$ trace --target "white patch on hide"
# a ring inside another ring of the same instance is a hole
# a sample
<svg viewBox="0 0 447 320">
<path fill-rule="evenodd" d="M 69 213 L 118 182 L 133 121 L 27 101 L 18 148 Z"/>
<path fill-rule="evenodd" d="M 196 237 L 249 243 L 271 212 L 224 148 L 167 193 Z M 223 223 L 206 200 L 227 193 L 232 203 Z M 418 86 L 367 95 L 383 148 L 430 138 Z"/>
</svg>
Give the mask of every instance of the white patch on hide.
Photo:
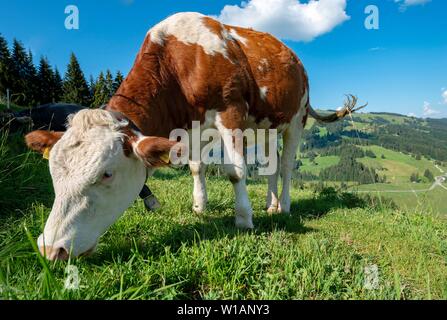
<svg viewBox="0 0 447 320">
<path fill-rule="evenodd" d="M 263 101 L 266 101 L 266 99 L 268 91 L 268 87 L 264 86 L 260 88 L 260 96 Z"/>
<path fill-rule="evenodd" d="M 230 33 L 229 33 L 232 38 L 240 42 L 245 46 L 247 46 L 247 39 L 239 35 L 236 31 L 237 30 L 231 29 L 230 28 Z"/>
<path fill-rule="evenodd" d="M 206 26 L 203 22 L 203 20 L 206 16 L 199 13 L 189 12 L 172 15 L 149 30 L 151 41 L 160 45 L 164 45 L 164 40 L 171 35 L 176 37 L 178 41 L 188 44 L 196 44 L 202 47 L 207 54 L 212 55 L 219 53 L 228 58 L 226 41 L 229 37 L 225 35 L 226 30 L 222 27 L 223 32 L 222 35 L 224 39 L 222 39 L 208 28 Z"/>
</svg>

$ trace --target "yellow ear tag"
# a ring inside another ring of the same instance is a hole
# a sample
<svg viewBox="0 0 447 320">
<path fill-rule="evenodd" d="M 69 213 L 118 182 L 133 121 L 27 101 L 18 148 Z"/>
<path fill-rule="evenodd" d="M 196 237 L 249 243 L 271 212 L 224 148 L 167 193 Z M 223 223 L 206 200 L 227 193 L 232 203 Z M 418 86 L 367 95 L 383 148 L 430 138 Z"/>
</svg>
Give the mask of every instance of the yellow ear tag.
<svg viewBox="0 0 447 320">
<path fill-rule="evenodd" d="M 49 160 L 50 154 L 50 148 L 48 147 L 44 149 L 43 156 L 44 159 Z"/>
<path fill-rule="evenodd" d="M 166 154 L 163 154 L 160 158 L 162 161 L 168 164 L 170 163 L 170 157 L 169 153 L 164 153 Z"/>
</svg>

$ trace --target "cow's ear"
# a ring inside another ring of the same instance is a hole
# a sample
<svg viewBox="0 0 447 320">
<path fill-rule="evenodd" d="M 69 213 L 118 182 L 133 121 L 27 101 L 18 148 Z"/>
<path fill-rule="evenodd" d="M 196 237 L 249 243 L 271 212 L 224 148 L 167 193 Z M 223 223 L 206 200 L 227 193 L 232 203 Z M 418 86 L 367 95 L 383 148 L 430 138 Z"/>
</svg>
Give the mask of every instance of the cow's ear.
<svg viewBox="0 0 447 320">
<path fill-rule="evenodd" d="M 138 158 L 139 158 L 144 162 L 146 166 L 151 167 L 157 167 L 168 166 L 171 162 L 170 160 L 172 155 L 177 155 L 181 153 L 183 149 L 183 145 L 175 141 L 160 137 L 145 137 L 140 139 L 133 144 L 133 149 Z"/>
<path fill-rule="evenodd" d="M 28 147 L 29 148 L 42 154 L 46 153 L 57 143 L 64 133 L 64 132 L 47 131 L 41 130 L 37 130 L 30 133 L 25 136 L 25 140 Z"/>
</svg>

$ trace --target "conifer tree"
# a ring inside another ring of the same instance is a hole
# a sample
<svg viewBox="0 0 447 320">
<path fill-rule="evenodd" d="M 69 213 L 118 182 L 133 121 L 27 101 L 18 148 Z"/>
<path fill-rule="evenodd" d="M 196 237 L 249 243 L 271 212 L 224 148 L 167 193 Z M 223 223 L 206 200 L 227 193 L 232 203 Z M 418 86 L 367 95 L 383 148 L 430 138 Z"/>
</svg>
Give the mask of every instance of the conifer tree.
<svg viewBox="0 0 447 320">
<path fill-rule="evenodd" d="M 0 34 L 0 96 L 6 95 L 6 89 L 12 89 L 11 78 L 11 73 L 12 65 L 11 56 L 6 39 Z"/>
<path fill-rule="evenodd" d="M 430 182 L 432 182 L 436 179 L 435 178 L 432 172 L 428 169 L 426 169 L 424 173 L 424 177 Z"/>
<path fill-rule="evenodd" d="M 37 78 L 37 100 L 39 104 L 44 104 L 48 103 L 53 102 L 55 85 L 55 76 L 48 61 L 46 57 L 41 57 L 39 64 Z"/>
<path fill-rule="evenodd" d="M 109 98 L 105 78 L 103 72 L 101 72 L 96 82 L 95 89 L 94 97 L 92 106 L 95 107 L 99 107 L 108 102 Z"/>
<path fill-rule="evenodd" d="M 115 77 L 113 87 L 113 94 L 115 94 L 118 89 L 123 81 L 124 79 L 124 78 L 121 72 L 118 70 Z"/>
<path fill-rule="evenodd" d="M 88 86 L 89 86 L 90 101 L 89 107 L 93 107 L 94 102 L 95 90 L 96 86 L 96 82 L 93 76 L 91 75 L 90 74 L 89 82 Z"/>
<path fill-rule="evenodd" d="M 63 81 L 61 76 L 57 68 L 55 67 L 53 74 L 52 95 L 53 93 L 52 101 L 54 102 L 58 102 L 62 101 L 63 89 Z"/>
<path fill-rule="evenodd" d="M 30 49 L 26 57 L 26 62 L 24 66 L 25 82 L 25 86 L 24 91 L 26 99 L 25 100 L 25 105 L 30 106 L 35 106 L 37 102 L 38 87 L 37 78 L 37 71 L 33 61 L 33 55 Z"/>
<path fill-rule="evenodd" d="M 24 105 L 26 102 L 25 88 L 26 84 L 25 74 L 26 66 L 28 58 L 24 48 L 22 44 L 16 39 L 14 39 L 11 57 L 11 87 L 12 101 L 17 104 Z"/>
<path fill-rule="evenodd" d="M 114 88 L 113 90 L 114 85 L 114 81 L 113 76 L 110 70 L 107 70 L 106 72 L 105 81 L 106 93 L 108 98 L 107 100 L 109 100 L 112 96 L 114 93 Z M 109 102 L 107 101 L 104 103 Z"/>
<path fill-rule="evenodd" d="M 24 106 L 33 106 L 36 102 L 35 95 L 36 97 L 37 73 L 33 60 L 33 56 L 30 50 L 27 54 L 22 44 L 22 43 L 15 39 L 14 38 L 11 59 L 11 70 L 10 74 L 11 78 L 10 85 L 11 83 L 11 100 L 15 103 Z"/>
<path fill-rule="evenodd" d="M 89 89 L 83 73 L 81 69 L 78 61 L 74 53 L 72 53 L 70 59 L 64 79 L 63 88 L 63 92 L 62 101 L 70 103 L 76 103 L 84 106 L 88 106 L 90 98 L 89 95 Z"/>
</svg>

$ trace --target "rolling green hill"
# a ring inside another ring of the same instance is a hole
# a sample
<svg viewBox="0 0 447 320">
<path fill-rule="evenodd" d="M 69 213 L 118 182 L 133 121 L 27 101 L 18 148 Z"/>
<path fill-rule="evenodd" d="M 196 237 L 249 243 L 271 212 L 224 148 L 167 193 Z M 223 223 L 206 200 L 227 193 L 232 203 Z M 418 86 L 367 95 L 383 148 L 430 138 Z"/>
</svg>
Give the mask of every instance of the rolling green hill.
<svg viewBox="0 0 447 320">
<path fill-rule="evenodd" d="M 446 175 L 447 171 L 447 120 L 421 119 L 386 113 L 363 113 L 354 115 L 340 123 L 327 126 L 321 126 L 314 121 L 309 121 L 306 131 L 304 145 L 297 157 L 302 159 L 299 171 L 317 176 L 323 171 L 340 166 L 341 156 L 345 153 L 349 153 L 348 148 L 355 146 L 368 154 L 355 160 L 366 167 L 374 169 L 375 173 L 385 181 L 375 181 L 371 183 L 358 185 L 357 181 L 339 181 L 351 186 L 351 190 L 357 190 L 363 192 L 370 191 L 379 196 L 393 199 L 399 205 L 407 207 L 422 206 L 429 207 L 440 214 L 447 215 L 447 203 L 441 199 L 447 197 L 447 189 L 438 186 L 432 190 L 424 192 L 419 191 L 415 193 L 411 190 L 429 190 L 433 182 L 423 176 L 428 170 L 434 177 Z M 419 183 L 413 183 L 410 179 L 412 175 L 420 178 Z"/>
</svg>

